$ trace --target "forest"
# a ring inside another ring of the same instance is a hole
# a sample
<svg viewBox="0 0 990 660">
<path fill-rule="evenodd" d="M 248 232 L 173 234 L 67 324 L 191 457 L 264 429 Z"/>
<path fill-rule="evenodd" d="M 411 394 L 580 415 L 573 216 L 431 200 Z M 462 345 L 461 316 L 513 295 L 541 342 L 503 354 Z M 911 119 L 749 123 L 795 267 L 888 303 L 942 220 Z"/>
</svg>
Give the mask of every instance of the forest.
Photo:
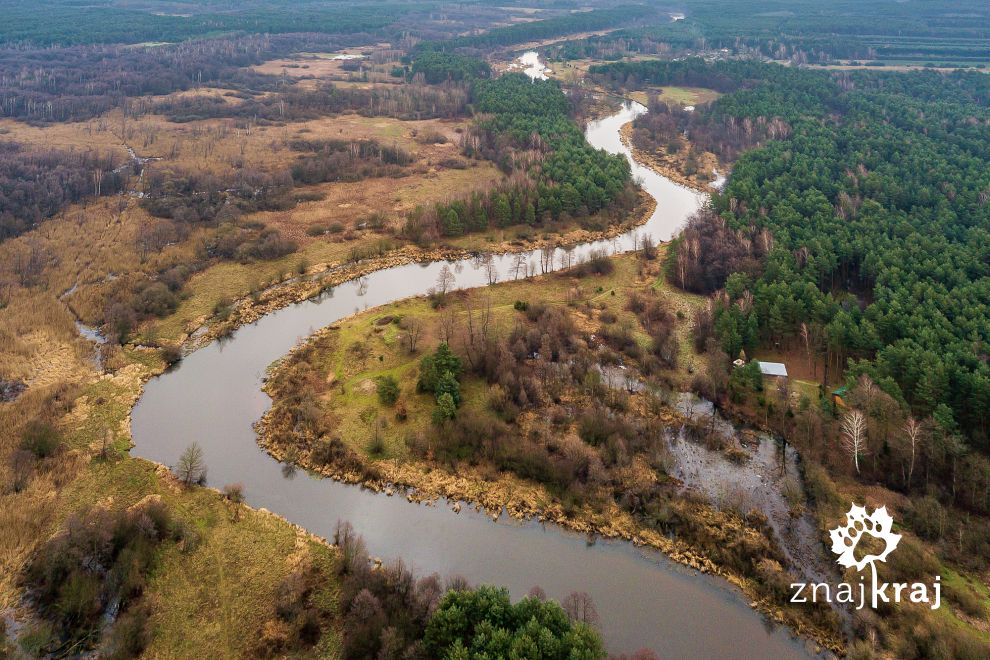
<svg viewBox="0 0 990 660">
<path fill-rule="evenodd" d="M 126 164 L 119 169 L 111 155 L 92 150 L 77 152 L 26 149 L 16 142 L 0 141 L 0 242 L 29 230 L 42 221 L 62 211 L 69 205 L 91 196 L 114 195 L 124 190 L 129 172 Z"/>
<path fill-rule="evenodd" d="M 189 15 L 168 14 L 154 1 L 131 3 L 104 1 L 82 7 L 71 0 L 46 0 L 44 13 L 17 0 L 3 0 L 0 7 L 5 19 L 0 31 L 0 43 L 29 43 L 40 46 L 106 43 L 174 42 L 235 32 L 272 33 L 324 32 L 345 34 L 372 30 L 388 25 L 410 11 L 422 7 L 414 3 L 376 1 L 373 7 L 363 3 L 323 3 L 308 1 L 277 7 L 255 0 L 241 3 L 238 11 L 230 12 L 228 3 L 215 0 L 199 3 Z M 184 4 L 186 10 L 194 5 Z"/>
<path fill-rule="evenodd" d="M 884 1 L 864 3 L 853 0 L 822 4 L 813 0 L 791 2 L 764 0 L 742 3 L 725 0 L 692 0 L 683 4 L 684 18 L 674 22 L 624 28 L 607 34 L 560 44 L 554 51 L 557 56 L 568 59 L 591 57 L 612 61 L 624 54 L 668 55 L 672 52 L 697 54 L 724 49 L 734 55 L 789 61 L 798 64 L 829 64 L 841 60 L 850 60 L 874 65 L 910 63 L 943 66 L 981 66 L 990 61 L 990 15 L 985 4 L 977 1 L 962 2 Z"/>
<path fill-rule="evenodd" d="M 719 261 L 712 249 L 747 252 L 762 265 L 742 269 L 744 288 L 752 293 L 752 305 L 729 305 L 722 312 L 735 320 L 722 322 L 724 347 L 732 354 L 754 348 L 757 337 L 740 335 L 739 327 L 756 322 L 761 343 L 798 345 L 803 326 L 817 339 L 810 348 L 834 369 L 871 376 L 889 395 L 908 404 L 919 417 L 936 416 L 950 433 L 960 433 L 975 450 L 989 451 L 986 411 L 990 409 L 990 373 L 986 360 L 990 329 L 987 313 L 987 250 L 990 138 L 985 77 L 979 74 L 922 72 L 902 75 L 863 71 L 832 74 L 747 63 L 685 63 L 610 64 L 596 70 L 611 81 L 637 79 L 650 84 L 710 84 L 724 90 L 739 87 L 690 119 L 693 133 L 730 120 L 758 125 L 784 122 L 774 138 L 738 157 L 729 186 L 714 199 L 714 212 L 699 220 L 697 234 L 690 227 L 671 260 L 672 277 L 691 290 L 711 292 L 727 282 L 691 268 L 695 260 Z M 689 280 L 680 264 L 699 275 Z"/>
<path fill-rule="evenodd" d="M 532 81 L 522 73 L 509 73 L 490 80 L 485 77 L 471 79 L 470 104 L 478 115 L 475 128 L 464 140 L 463 152 L 466 156 L 494 161 L 507 175 L 517 170 L 527 175 L 524 181 L 502 186 L 483 194 L 436 204 L 432 209 L 418 209 L 407 217 L 404 235 L 416 241 L 443 236 L 455 236 L 492 227 L 502 228 L 519 224 L 535 226 L 572 218 L 587 218 L 607 210 L 618 211 L 631 209 L 636 202 L 628 163 L 623 157 L 607 154 L 588 145 L 579 126 L 572 118 L 572 105 L 556 81 Z M 426 58 L 435 63 L 435 53 L 427 51 Z"/>
</svg>

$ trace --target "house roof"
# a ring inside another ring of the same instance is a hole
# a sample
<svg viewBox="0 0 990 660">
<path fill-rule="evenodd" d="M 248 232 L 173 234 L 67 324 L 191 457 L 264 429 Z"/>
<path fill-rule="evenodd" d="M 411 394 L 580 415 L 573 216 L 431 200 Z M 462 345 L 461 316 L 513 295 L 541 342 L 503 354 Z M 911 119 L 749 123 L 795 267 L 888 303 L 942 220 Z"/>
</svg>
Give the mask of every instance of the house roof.
<svg viewBox="0 0 990 660">
<path fill-rule="evenodd" d="M 763 375 L 772 376 L 780 376 L 787 377 L 787 372 L 786 367 L 783 363 L 758 361 L 757 364 L 758 364 Z"/>
</svg>

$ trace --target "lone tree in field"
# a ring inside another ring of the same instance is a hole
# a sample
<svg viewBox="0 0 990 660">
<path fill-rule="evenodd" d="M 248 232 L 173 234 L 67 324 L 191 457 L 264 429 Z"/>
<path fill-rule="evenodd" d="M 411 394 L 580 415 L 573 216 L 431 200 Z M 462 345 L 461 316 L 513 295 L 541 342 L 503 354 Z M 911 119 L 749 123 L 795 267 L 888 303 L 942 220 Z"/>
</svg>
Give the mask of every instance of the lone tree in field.
<svg viewBox="0 0 990 660">
<path fill-rule="evenodd" d="M 848 453 L 852 455 L 857 474 L 860 473 L 858 459 L 861 453 L 865 453 L 866 433 L 866 419 L 862 412 L 855 410 L 851 410 L 844 415 L 841 425 L 843 437 L 843 445 Z"/>
<path fill-rule="evenodd" d="M 420 338 L 423 330 L 423 325 L 420 320 L 412 317 L 407 317 L 402 319 L 400 325 L 405 331 L 402 337 L 402 341 L 409 353 L 415 353 Z"/>
<path fill-rule="evenodd" d="M 203 456 L 203 452 L 200 446 L 194 442 L 185 449 L 180 457 L 175 469 L 178 478 L 187 486 L 194 484 L 194 483 L 201 484 L 205 483 L 207 470 Z"/>
</svg>

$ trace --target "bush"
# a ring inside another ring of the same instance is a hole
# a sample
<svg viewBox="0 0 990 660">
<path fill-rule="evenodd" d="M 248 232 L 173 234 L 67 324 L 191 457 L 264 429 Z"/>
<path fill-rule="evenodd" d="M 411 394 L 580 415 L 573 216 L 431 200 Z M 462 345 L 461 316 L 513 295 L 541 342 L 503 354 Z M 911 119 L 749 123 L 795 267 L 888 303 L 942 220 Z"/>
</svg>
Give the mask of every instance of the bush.
<svg viewBox="0 0 990 660">
<path fill-rule="evenodd" d="M 593 250 L 589 255 L 587 260 L 578 265 L 575 272 L 579 276 L 584 276 L 589 274 L 606 275 L 611 274 L 614 270 L 614 265 L 611 259 L 604 250 Z"/>
<path fill-rule="evenodd" d="M 166 365 L 173 365 L 181 361 L 183 356 L 181 346 L 172 344 L 161 347 L 160 352 L 162 359 Z"/>
<path fill-rule="evenodd" d="M 21 448 L 30 452 L 38 459 L 46 458 L 54 454 L 59 448 L 61 441 L 58 431 L 48 422 L 40 421 L 32 421 L 27 426 L 22 435 Z"/>
<path fill-rule="evenodd" d="M 175 293 L 170 290 L 167 285 L 161 282 L 154 282 L 144 287 L 137 292 L 133 305 L 135 311 L 140 314 L 149 315 L 161 318 L 172 313 L 177 309 L 179 300 Z"/>
<path fill-rule="evenodd" d="M 376 387 L 379 400 L 385 405 L 391 406 L 395 404 L 398 399 L 400 392 L 398 381 L 392 375 L 386 375 L 376 378 Z"/>
</svg>

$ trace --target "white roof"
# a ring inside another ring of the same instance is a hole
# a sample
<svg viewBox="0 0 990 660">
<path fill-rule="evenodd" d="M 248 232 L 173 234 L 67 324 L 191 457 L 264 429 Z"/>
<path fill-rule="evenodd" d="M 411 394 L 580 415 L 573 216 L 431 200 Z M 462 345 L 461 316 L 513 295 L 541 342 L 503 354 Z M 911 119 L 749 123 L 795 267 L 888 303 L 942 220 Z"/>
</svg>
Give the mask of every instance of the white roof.
<svg viewBox="0 0 990 660">
<path fill-rule="evenodd" d="M 787 376 L 787 372 L 786 367 L 783 363 L 758 361 L 757 364 L 758 364 L 763 375 L 774 376 Z"/>
</svg>

